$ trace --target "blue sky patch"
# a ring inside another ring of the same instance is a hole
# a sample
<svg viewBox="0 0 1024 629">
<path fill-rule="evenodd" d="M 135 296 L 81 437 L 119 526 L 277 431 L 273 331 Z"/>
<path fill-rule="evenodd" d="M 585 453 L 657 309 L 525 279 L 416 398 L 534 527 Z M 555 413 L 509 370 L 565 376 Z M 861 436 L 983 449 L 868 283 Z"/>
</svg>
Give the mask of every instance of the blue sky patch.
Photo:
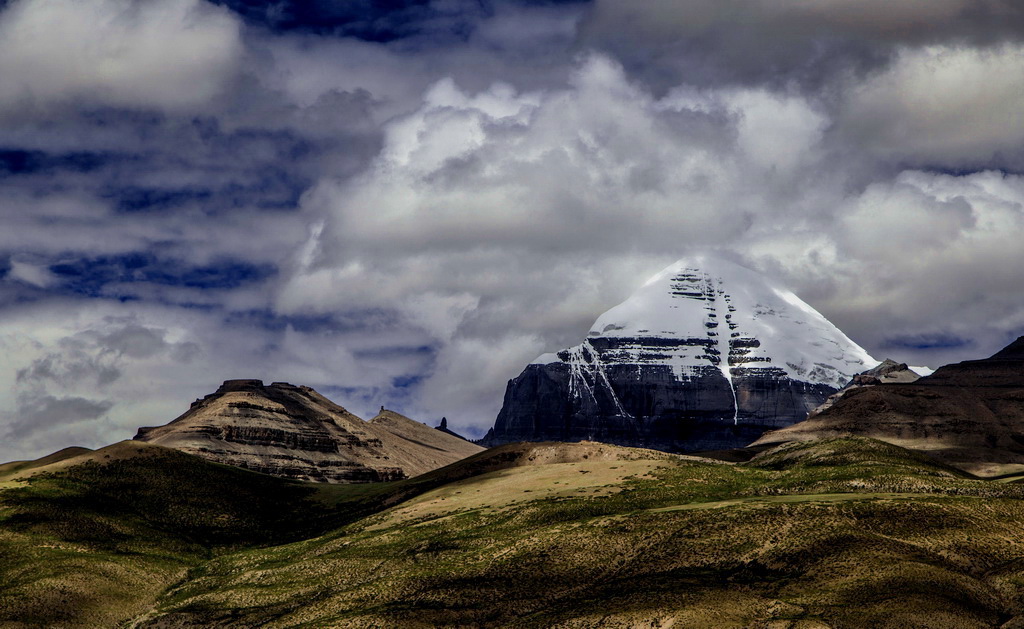
<svg viewBox="0 0 1024 629">
<path fill-rule="evenodd" d="M 397 389 L 405 389 L 419 385 L 426 377 L 422 374 L 418 374 L 414 375 L 405 375 L 396 377 L 392 379 L 392 386 Z"/>
<path fill-rule="evenodd" d="M 116 256 L 104 256 L 93 258 L 85 258 L 70 262 L 64 262 L 50 266 L 49 270 L 62 280 L 61 287 L 64 292 L 89 296 L 104 296 L 104 286 L 113 283 L 148 283 L 167 286 L 180 286 L 208 290 L 230 290 L 246 284 L 264 280 L 276 273 L 276 267 L 268 264 L 255 264 L 234 260 L 225 260 L 216 264 L 197 266 L 189 266 L 177 260 L 165 259 L 146 253 L 135 253 Z"/>
<path fill-rule="evenodd" d="M 250 22 L 270 28 L 275 31 L 301 31 L 350 37 L 377 42 L 388 42 L 418 34 L 423 31 L 425 25 L 448 13 L 433 8 L 431 0 L 352 0 L 345 3 L 327 0 L 284 0 L 273 2 L 262 0 L 215 0 L 216 4 L 226 6 Z M 475 9 L 479 11 L 481 2 L 465 1 L 458 4 L 461 11 L 467 13 Z"/>
<path fill-rule="evenodd" d="M 480 20 L 493 14 L 496 6 L 502 4 L 537 6 L 564 4 L 583 4 L 591 0 L 464 0 L 449 2 L 437 2 L 433 0 L 349 0 L 341 3 L 336 0 L 213 0 L 215 4 L 225 6 L 242 16 L 248 22 L 269 28 L 276 32 L 296 31 L 355 38 L 367 41 L 383 43 L 420 36 L 428 36 L 442 40 L 465 40 Z"/>
<path fill-rule="evenodd" d="M 159 210 L 181 206 L 191 203 L 208 201 L 214 195 L 210 190 L 202 189 L 166 189 L 131 187 L 107 191 L 103 196 L 116 200 L 117 210 L 121 212 L 134 212 Z"/>
<path fill-rule="evenodd" d="M 86 151 L 55 154 L 39 151 L 5 148 L 0 148 L 0 177 L 7 175 L 20 175 L 42 173 L 51 173 L 59 171 L 84 172 L 91 172 L 99 169 L 115 157 L 108 154 Z"/>
<path fill-rule="evenodd" d="M 884 342 L 884 347 L 924 350 L 960 348 L 972 345 L 973 341 L 950 334 L 938 333 L 931 333 L 887 338 Z"/>
</svg>

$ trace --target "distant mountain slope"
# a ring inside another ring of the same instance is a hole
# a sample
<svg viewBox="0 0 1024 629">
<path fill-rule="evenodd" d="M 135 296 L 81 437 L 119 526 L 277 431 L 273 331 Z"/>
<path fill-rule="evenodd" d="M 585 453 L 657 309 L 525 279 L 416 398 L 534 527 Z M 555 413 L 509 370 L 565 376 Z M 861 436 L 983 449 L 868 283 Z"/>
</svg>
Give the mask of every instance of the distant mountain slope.
<svg viewBox="0 0 1024 629">
<path fill-rule="evenodd" d="M 878 362 L 795 294 L 761 275 L 723 259 L 705 256 L 681 260 L 652 278 L 629 299 L 597 318 L 583 344 L 538 358 L 507 386 L 503 407 L 484 443 L 491 445 L 522 440 L 592 440 L 672 451 L 716 450 L 744 446 L 766 430 L 798 422 L 856 374 Z"/>
<path fill-rule="evenodd" d="M 196 401 L 186 413 L 165 426 L 140 429 L 135 439 L 178 449 L 213 461 L 286 478 L 332 483 L 385 481 L 407 478 L 450 463 L 480 451 L 479 446 L 437 431 L 392 412 L 385 412 L 372 422 L 366 422 L 308 387 L 281 383 L 265 385 L 260 380 L 228 380 L 215 393 Z"/>
<path fill-rule="evenodd" d="M 457 436 L 440 431 L 392 411 L 383 410 L 369 422 L 371 428 L 376 429 L 385 451 L 392 460 L 399 461 L 403 470 L 408 477 L 413 477 L 447 465 L 484 450 L 484 448 Z"/>
<path fill-rule="evenodd" d="M 811 411 L 808 415 L 808 419 L 813 418 L 831 406 L 839 399 L 844 396 L 853 389 L 885 383 L 911 383 L 919 379 L 922 375 L 904 363 L 899 363 L 887 358 L 874 367 L 858 374 L 839 391 L 829 396 L 824 403 Z M 926 373 L 933 373 L 929 369 Z"/>
<path fill-rule="evenodd" d="M 910 383 L 885 383 L 848 391 L 830 407 L 811 419 L 764 435 L 751 445 L 758 446 L 852 435 L 872 437 L 905 447 L 925 451 L 943 460 L 978 474 L 997 474 L 1024 470 L 1024 336 L 988 359 L 967 361 L 942 367 L 932 374 Z"/>
</svg>

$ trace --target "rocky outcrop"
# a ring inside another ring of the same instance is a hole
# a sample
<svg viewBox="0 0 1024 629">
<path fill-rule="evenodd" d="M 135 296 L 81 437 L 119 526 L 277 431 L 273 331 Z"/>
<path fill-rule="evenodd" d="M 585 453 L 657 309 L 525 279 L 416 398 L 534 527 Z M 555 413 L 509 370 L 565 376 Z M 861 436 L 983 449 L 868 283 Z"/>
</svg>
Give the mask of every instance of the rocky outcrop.
<svg viewBox="0 0 1024 629">
<path fill-rule="evenodd" d="M 459 434 L 449 429 L 448 426 L 446 417 L 442 417 L 439 425 L 435 427 L 435 429 L 444 433 L 460 439 L 467 440 L 466 438 Z"/>
<path fill-rule="evenodd" d="M 825 402 L 813 410 L 808 415 L 808 419 L 813 418 L 829 408 L 849 392 L 855 389 L 885 383 L 910 383 L 916 381 L 922 376 L 914 371 L 905 363 L 898 363 L 890 359 L 886 359 L 881 363 L 873 368 L 856 375 L 844 388 L 828 397 Z"/>
<path fill-rule="evenodd" d="M 706 257 L 682 260 L 653 278 L 628 300 L 599 317 L 585 341 L 576 347 L 541 356 L 508 384 L 502 408 L 493 427 L 481 443 L 492 445 L 517 441 L 571 441 L 588 440 L 673 451 L 719 450 L 744 446 L 765 431 L 799 422 L 853 376 L 876 361 L 798 297 L 758 274 L 727 261 Z"/>
<path fill-rule="evenodd" d="M 398 461 L 409 476 L 414 476 L 433 470 L 482 451 L 484 448 L 459 437 L 448 434 L 389 410 L 383 410 L 368 422 L 371 428 L 377 430 L 386 451 L 393 461 Z"/>
<path fill-rule="evenodd" d="M 978 474 L 986 475 L 1024 470 L 1024 336 L 988 359 L 968 361 L 942 367 L 933 374 L 909 383 L 884 383 L 850 390 L 827 409 L 806 421 L 763 435 L 751 447 L 769 446 L 792 441 L 804 441 L 850 435 L 871 437 L 904 447 L 925 451 L 946 462 Z"/>
<path fill-rule="evenodd" d="M 390 411 L 384 411 L 370 422 L 366 422 L 308 387 L 276 382 L 268 386 L 258 380 L 228 380 L 214 393 L 196 401 L 186 413 L 165 426 L 141 428 L 134 439 L 177 449 L 214 461 L 276 476 L 318 482 L 341 483 L 399 480 L 438 468 L 480 451 L 480 447 L 444 434 Z"/>
</svg>

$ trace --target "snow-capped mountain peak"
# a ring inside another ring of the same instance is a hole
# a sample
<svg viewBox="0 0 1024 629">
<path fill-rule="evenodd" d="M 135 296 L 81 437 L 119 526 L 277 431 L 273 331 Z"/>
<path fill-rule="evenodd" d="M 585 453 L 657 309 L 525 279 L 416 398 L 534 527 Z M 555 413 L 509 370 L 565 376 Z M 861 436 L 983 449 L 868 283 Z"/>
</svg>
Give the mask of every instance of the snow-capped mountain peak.
<svg viewBox="0 0 1024 629">
<path fill-rule="evenodd" d="M 577 346 L 540 357 L 507 385 L 504 405 L 486 439 L 489 445 L 526 440 L 595 440 L 675 451 L 697 451 L 744 447 L 767 430 L 797 423 L 857 374 L 878 363 L 869 354 L 788 289 L 758 273 L 716 256 L 700 256 L 682 259 L 651 278 L 628 299 L 598 317 L 586 338 Z"/>
<path fill-rule="evenodd" d="M 873 366 L 878 362 L 813 308 L 785 287 L 756 272 L 717 256 L 703 255 L 681 259 L 649 279 L 628 299 L 599 316 L 588 333 L 588 340 L 607 339 L 616 347 L 608 358 L 617 362 L 669 365 L 680 378 L 701 367 L 716 366 L 728 380 L 739 370 L 754 367 L 776 367 L 795 380 L 837 387 L 843 387 L 853 375 Z M 546 364 L 562 360 L 563 352 L 542 355 L 533 363 Z"/>
</svg>

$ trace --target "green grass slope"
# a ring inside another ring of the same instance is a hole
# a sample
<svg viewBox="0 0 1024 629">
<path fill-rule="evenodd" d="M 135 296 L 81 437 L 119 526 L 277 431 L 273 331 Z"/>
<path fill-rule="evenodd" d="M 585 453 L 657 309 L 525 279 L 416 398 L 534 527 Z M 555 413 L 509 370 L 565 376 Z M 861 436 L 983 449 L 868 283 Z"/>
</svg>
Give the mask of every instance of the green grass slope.
<svg viewBox="0 0 1024 629">
<path fill-rule="evenodd" d="M 67 627 L 111 627 L 147 608 L 163 589 L 185 576 L 187 569 L 221 553 L 240 548 L 284 543 L 322 533 L 352 518 L 344 509 L 344 486 L 323 487 L 291 482 L 212 463 L 166 448 L 126 441 L 94 452 L 83 449 L 64 451 L 37 461 L 5 466 L 0 472 L 0 627 L 62 626 Z"/>
<path fill-rule="evenodd" d="M 48 466 L 52 464 L 91 453 L 91 449 L 80 447 L 68 447 L 36 460 L 18 461 L 0 464 L 0 480 L 12 477 L 36 469 Z"/>
<path fill-rule="evenodd" d="M 329 485 L 293 482 L 218 464 L 160 446 L 128 441 L 97 450 L 69 448 L 40 459 L 0 465 L 0 627 L 112 627 L 150 608 L 158 595 L 208 559 L 241 548 L 261 547 L 310 538 L 439 487 L 474 475 L 533 463 L 560 460 L 557 448 L 507 446 L 473 456 L 462 463 L 401 482 L 357 485 Z M 608 458 L 607 450 L 634 457 L 631 451 L 598 445 L 574 448 L 570 457 Z"/>
<path fill-rule="evenodd" d="M 253 627 L 335 626 L 340 627 L 822 627 L 1024 627 L 1024 485 L 981 480 L 922 455 L 871 439 L 835 439 L 784 445 L 739 465 L 598 444 L 514 444 L 493 449 L 422 476 L 397 483 L 350 486 L 295 483 L 214 464 L 166 448 L 126 442 L 97 451 L 73 451 L 0 469 L 0 627 Z"/>
<path fill-rule="evenodd" d="M 862 438 L 802 443 L 763 453 L 747 464 L 733 465 L 641 452 L 574 453 L 568 444 L 543 457 L 527 446 L 483 454 L 435 473 L 390 507 L 321 536 L 278 546 L 249 549 L 219 556 L 191 570 L 134 623 L 141 627 L 253 626 L 280 627 L 708 627 L 1012 627 L 1024 624 L 1024 486 L 981 480 L 897 447 Z"/>
</svg>

